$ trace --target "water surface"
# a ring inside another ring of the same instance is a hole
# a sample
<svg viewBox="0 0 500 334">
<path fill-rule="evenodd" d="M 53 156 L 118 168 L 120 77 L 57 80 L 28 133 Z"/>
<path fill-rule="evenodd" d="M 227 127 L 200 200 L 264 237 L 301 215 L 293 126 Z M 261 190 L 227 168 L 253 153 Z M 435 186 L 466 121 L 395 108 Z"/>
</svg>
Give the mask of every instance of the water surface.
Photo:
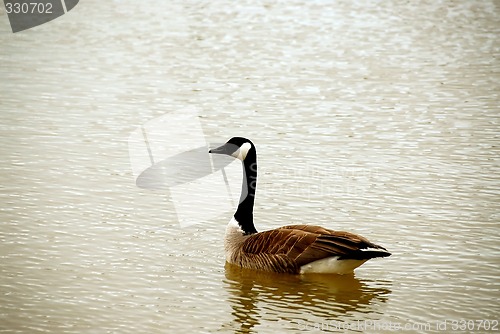
<svg viewBox="0 0 500 334">
<path fill-rule="evenodd" d="M 336 331 L 351 324 L 409 324 L 409 332 L 452 331 L 452 321 L 499 321 L 500 206 L 499 111 L 500 74 L 499 7 L 495 1 L 415 2 L 386 1 L 198 2 L 84 1 L 56 21 L 12 35 L 5 12 L 0 12 L 0 220 L 0 328 L 1 332 L 114 333 L 217 332 Z M 207 143 L 223 142 L 232 136 L 248 136 L 257 146 L 260 170 L 255 212 L 257 229 L 263 230 L 287 224 L 308 223 L 358 233 L 390 249 L 392 257 L 367 262 L 350 277 L 301 277 L 251 272 L 224 265 L 223 232 L 232 214 L 229 210 L 217 219 L 181 229 L 169 191 L 137 188 L 130 166 L 128 140 L 130 133 L 150 120 L 187 107 L 196 107 Z M 348 327 L 357 332 L 387 332 L 390 328 Z"/>
</svg>

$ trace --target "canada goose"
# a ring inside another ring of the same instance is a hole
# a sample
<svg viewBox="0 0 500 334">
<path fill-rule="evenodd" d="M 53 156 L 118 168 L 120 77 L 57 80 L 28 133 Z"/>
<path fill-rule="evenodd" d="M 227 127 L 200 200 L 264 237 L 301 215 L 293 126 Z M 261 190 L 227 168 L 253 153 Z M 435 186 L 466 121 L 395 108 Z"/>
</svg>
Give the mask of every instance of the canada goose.
<svg viewBox="0 0 500 334">
<path fill-rule="evenodd" d="M 242 161 L 244 170 L 243 187 L 238 207 L 233 217 L 226 228 L 225 241 L 225 247 L 226 261 L 244 268 L 257 269 L 269 271 L 295 274 L 304 273 L 321 273 L 342 274 L 351 273 L 356 268 L 371 258 L 391 256 L 386 249 L 369 241 L 365 238 L 352 233 L 332 230 L 317 226 L 307 225 L 292 225 L 258 233 L 253 222 L 253 213 L 257 176 L 257 161 L 255 145 L 249 140 L 241 137 L 233 137 L 225 144 L 208 152 L 212 153 L 230 155 Z"/>
</svg>

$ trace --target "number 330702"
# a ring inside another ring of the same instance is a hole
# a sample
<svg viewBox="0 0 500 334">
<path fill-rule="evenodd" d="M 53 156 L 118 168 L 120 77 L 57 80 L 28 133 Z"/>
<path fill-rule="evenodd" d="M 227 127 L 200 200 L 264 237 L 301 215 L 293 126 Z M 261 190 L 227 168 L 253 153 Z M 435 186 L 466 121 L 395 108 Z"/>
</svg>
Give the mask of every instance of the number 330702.
<svg viewBox="0 0 500 334">
<path fill-rule="evenodd" d="M 22 3 L 5 3 L 6 11 L 9 14 L 13 13 L 16 14 L 52 14 L 52 3 L 43 3 L 31 2 L 29 3 L 25 2 Z"/>
</svg>

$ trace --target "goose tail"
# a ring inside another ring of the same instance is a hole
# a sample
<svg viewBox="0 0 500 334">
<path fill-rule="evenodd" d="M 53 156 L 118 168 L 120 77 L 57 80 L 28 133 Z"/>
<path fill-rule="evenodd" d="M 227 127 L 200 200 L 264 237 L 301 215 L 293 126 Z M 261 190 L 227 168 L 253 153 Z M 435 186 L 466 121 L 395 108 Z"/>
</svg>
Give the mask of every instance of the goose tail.
<svg viewBox="0 0 500 334">
<path fill-rule="evenodd" d="M 350 259 L 355 260 L 368 260 L 374 258 L 383 257 L 387 257 L 391 255 L 391 253 L 384 249 L 368 249 L 364 250 L 359 250 L 355 252 L 352 252 L 346 255 L 342 256 L 339 257 L 339 260 L 346 260 Z"/>
</svg>

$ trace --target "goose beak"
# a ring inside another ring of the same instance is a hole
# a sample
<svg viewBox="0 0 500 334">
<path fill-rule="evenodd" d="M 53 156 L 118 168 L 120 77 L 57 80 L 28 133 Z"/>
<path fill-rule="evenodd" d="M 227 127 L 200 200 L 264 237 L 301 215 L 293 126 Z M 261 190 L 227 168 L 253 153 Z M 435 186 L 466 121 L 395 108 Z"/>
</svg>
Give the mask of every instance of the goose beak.
<svg viewBox="0 0 500 334">
<path fill-rule="evenodd" d="M 230 154 L 227 149 L 227 148 L 226 144 L 222 145 L 222 146 L 209 150 L 209 153 L 218 154 Z"/>
</svg>

